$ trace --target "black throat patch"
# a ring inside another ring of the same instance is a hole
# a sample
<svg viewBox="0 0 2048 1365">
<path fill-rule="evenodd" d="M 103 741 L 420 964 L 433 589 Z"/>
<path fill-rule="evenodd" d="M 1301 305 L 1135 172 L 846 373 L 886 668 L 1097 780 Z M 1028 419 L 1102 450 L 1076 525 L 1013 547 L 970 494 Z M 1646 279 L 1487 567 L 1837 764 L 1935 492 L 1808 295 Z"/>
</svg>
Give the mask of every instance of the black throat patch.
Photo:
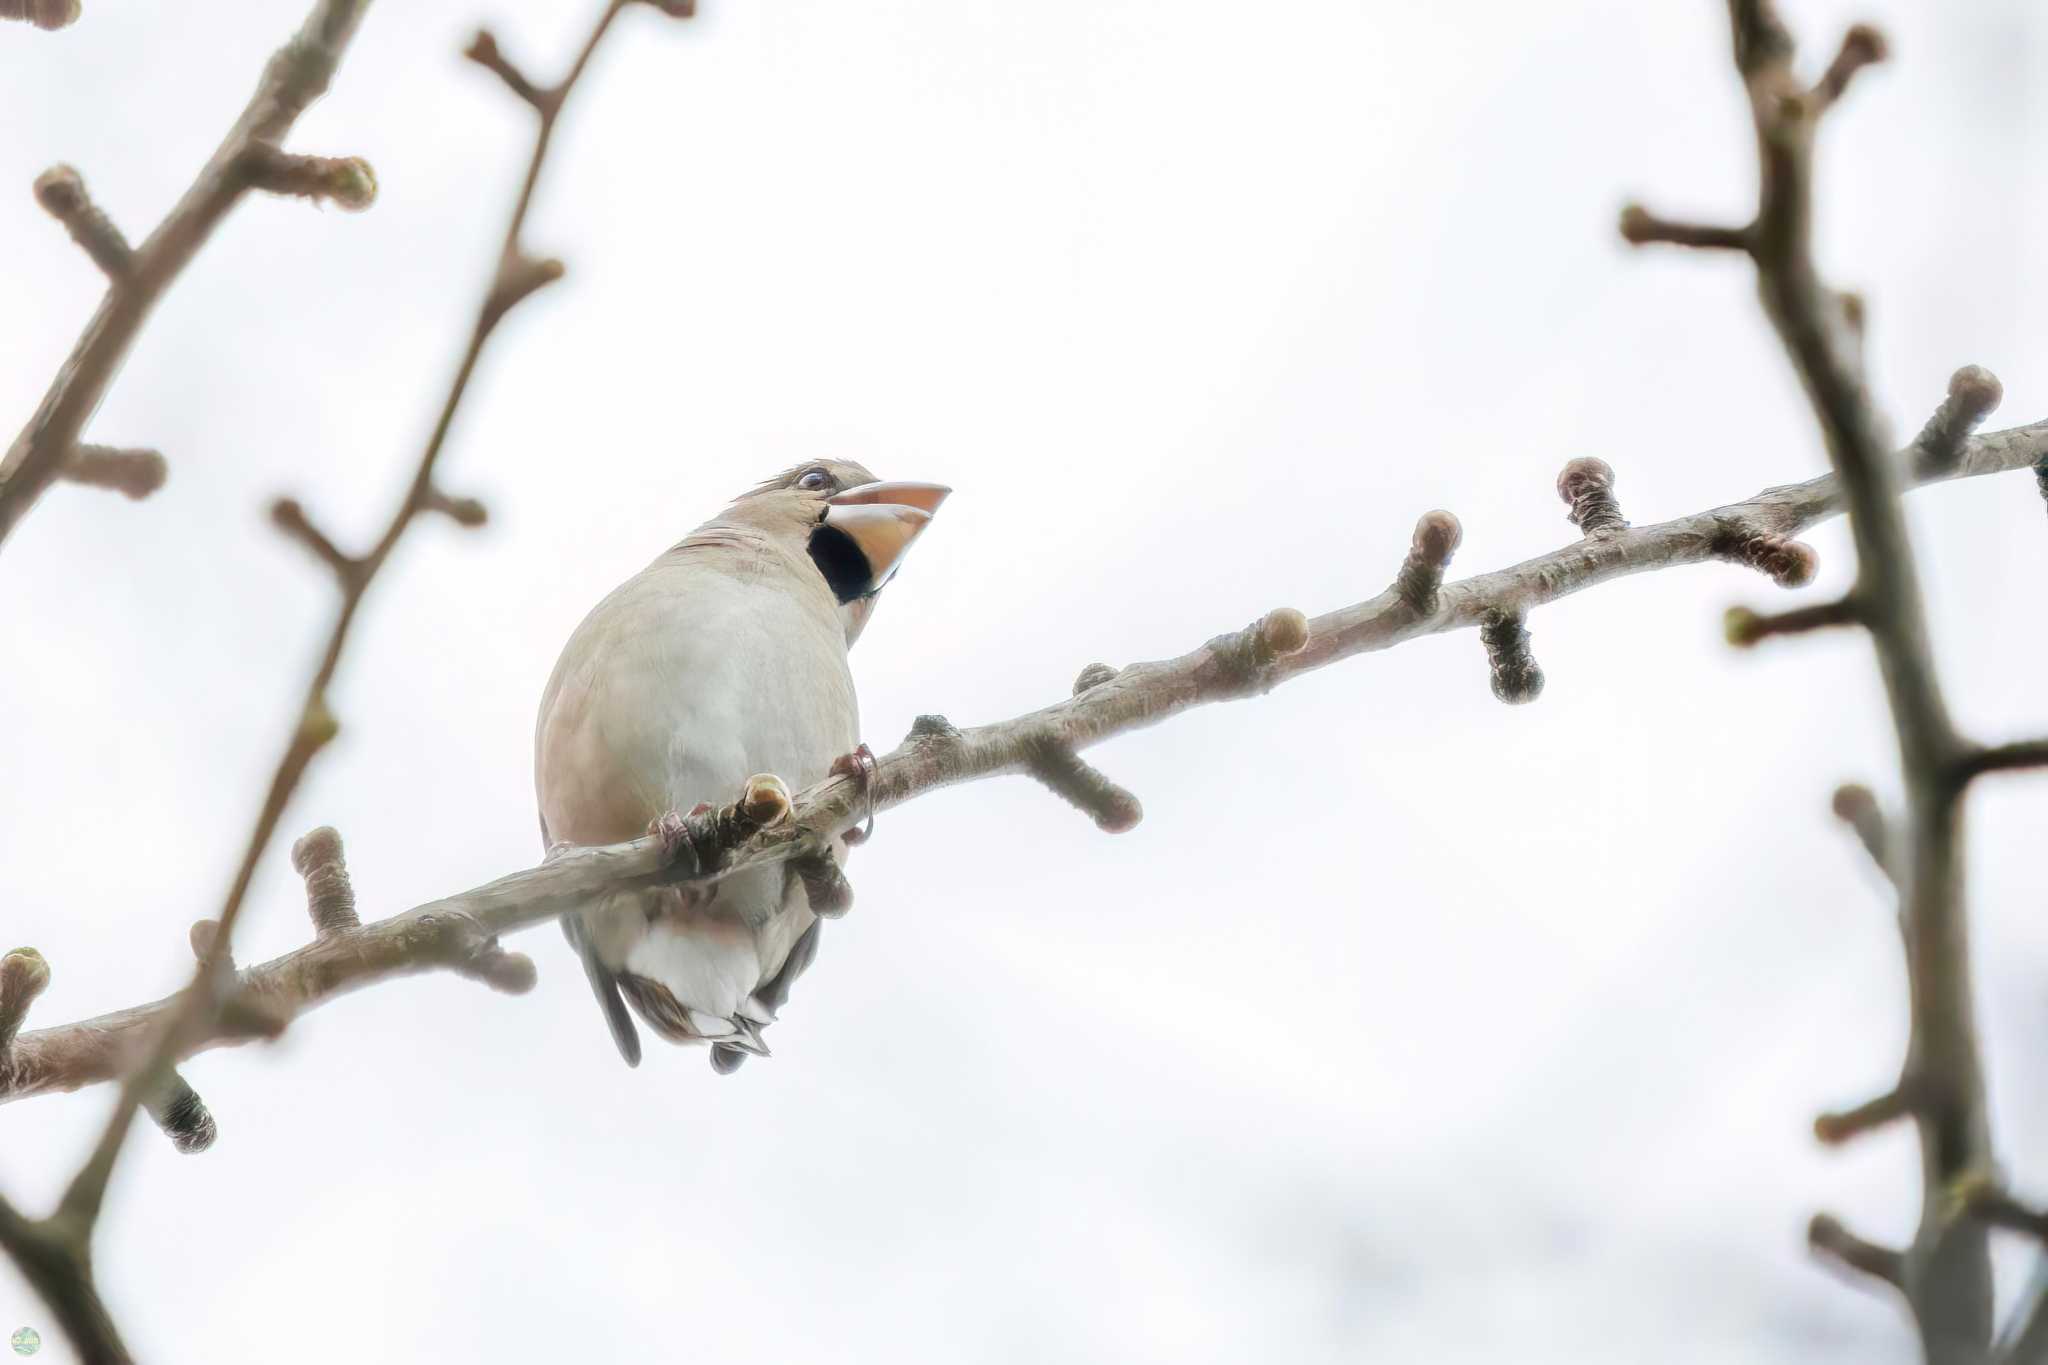
<svg viewBox="0 0 2048 1365">
<path fill-rule="evenodd" d="M 868 595 L 871 591 L 872 571 L 864 555 L 850 536 L 834 527 L 821 523 L 812 532 L 808 542 L 808 552 L 840 604 L 846 604 Z"/>
</svg>

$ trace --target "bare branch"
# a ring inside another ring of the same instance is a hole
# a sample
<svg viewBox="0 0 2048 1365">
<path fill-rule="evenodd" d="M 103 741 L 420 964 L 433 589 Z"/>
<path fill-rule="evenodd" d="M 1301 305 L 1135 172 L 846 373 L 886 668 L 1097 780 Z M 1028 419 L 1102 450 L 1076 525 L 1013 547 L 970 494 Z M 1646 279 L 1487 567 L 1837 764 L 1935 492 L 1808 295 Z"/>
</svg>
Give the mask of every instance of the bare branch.
<svg viewBox="0 0 2048 1365">
<path fill-rule="evenodd" d="M 326 157 L 288 153 L 270 142 L 256 141 L 245 147 L 237 167 L 249 186 L 270 193 L 332 203 L 349 212 L 363 211 L 374 203 L 377 190 L 376 177 L 368 162 L 359 157 Z"/>
<path fill-rule="evenodd" d="M 76 1230 L 54 1218 L 35 1222 L 21 1215 L 4 1198 L 0 1198 L 0 1243 L 47 1304 L 86 1365 L 129 1365 L 133 1361 L 98 1293 L 93 1277 L 86 1243 Z"/>
<path fill-rule="evenodd" d="M 34 183 L 34 195 L 40 205 L 63 225 L 72 238 L 110 279 L 118 280 L 126 276 L 132 264 L 132 250 L 123 234 L 91 199 L 78 172 L 68 165 L 59 164 L 44 172 Z"/>
<path fill-rule="evenodd" d="M 244 150 L 255 142 L 280 142 L 309 104 L 325 91 L 368 0 L 318 0 L 295 37 L 272 57 L 250 103 L 180 201 L 134 253 L 125 275 L 113 282 L 32 417 L 0 460 L 0 541 L 4 538 L 63 471 L 82 432 L 152 308 L 247 188 L 239 167 Z M 30 8 L 52 11 L 63 6 L 44 0 L 29 0 Z"/>
<path fill-rule="evenodd" d="M 1736 67 L 1741 74 L 1749 76 L 1768 66 L 1790 64 L 1794 51 L 1793 40 L 1789 31 L 1781 21 L 1771 0 L 1730 0 L 1730 12 Z"/>
<path fill-rule="evenodd" d="M 1953 1193 L 1964 1212 L 1990 1226 L 2024 1235 L 2048 1244 L 2048 1213 L 2025 1204 L 1992 1179 L 1980 1177 L 1962 1182 Z"/>
<path fill-rule="evenodd" d="M 503 256 L 483 312 L 485 328 L 493 326 L 504 314 L 542 288 L 562 278 L 566 271 L 563 262 L 553 258 L 534 258 L 515 248 Z"/>
<path fill-rule="evenodd" d="M 431 485 L 423 495 L 421 509 L 444 515 L 466 529 L 480 528 L 488 522 L 488 510 L 481 501 L 470 497 L 454 497 Z"/>
<path fill-rule="evenodd" d="M 1839 1145 L 1877 1128 L 1914 1115 L 1924 1101 L 1924 1089 L 1907 1080 L 1903 1080 L 1891 1090 L 1849 1110 L 1824 1113 L 1814 1120 L 1814 1132 L 1817 1140 L 1828 1145 Z"/>
<path fill-rule="evenodd" d="M 1663 244 L 1702 249 L 1735 251 L 1747 253 L 1753 250 L 1752 228 L 1690 223 L 1664 219 L 1654 214 L 1642 205 L 1632 203 L 1625 206 L 1620 214 L 1619 229 L 1622 238 L 1632 245 Z"/>
<path fill-rule="evenodd" d="M 60 477 L 68 482 L 118 491 L 134 501 L 147 497 L 163 485 L 167 477 L 167 461 L 158 451 L 147 449 L 126 449 L 95 445 L 85 445 L 77 448 L 61 468 Z"/>
<path fill-rule="evenodd" d="M 544 111 L 553 92 L 544 92 L 537 87 L 501 52 L 494 34 L 487 28 L 478 31 L 462 55 L 497 75 L 516 96 L 538 111 Z"/>
<path fill-rule="evenodd" d="M 1838 788 L 1833 798 L 1832 809 L 1837 818 L 1852 828 L 1873 864 L 1896 885 L 1900 879 L 1892 862 L 1893 841 L 1888 822 L 1873 792 L 1862 784 L 1846 784 Z"/>
<path fill-rule="evenodd" d="M 1491 612 L 1547 603 L 1623 576 L 1714 560 L 1729 524 L 1767 526 L 1792 534 L 1841 512 L 1834 476 L 1771 489 L 1746 502 L 1575 543 L 1510 568 L 1441 586 L 1436 611 L 1420 616 L 1396 588 L 1308 621 L 1301 650 L 1255 664 L 1254 628 L 1226 635 L 1176 659 L 1083 669 L 1075 696 L 1011 720 L 959 731 L 938 717 L 921 717 L 904 744 L 878 761 L 871 792 L 876 810 L 886 810 L 944 786 L 1028 770 L 1025 740 L 1052 734 L 1077 751 L 1200 705 L 1253 696 L 1289 679 L 1353 656 L 1387 649 L 1411 639 L 1479 626 Z M 239 994 L 227 1000 L 221 1020 L 184 1041 L 176 1058 L 274 1033 L 292 1017 L 362 984 L 447 966 L 486 938 L 551 921 L 605 890 L 701 876 L 721 877 L 739 869 L 819 854 L 828 840 L 861 821 L 870 795 L 855 775 L 835 775 L 797 794 L 791 819 L 734 847 L 710 873 L 677 873 L 667 867 L 657 838 L 566 852 L 539 867 L 368 925 L 343 942 L 318 942 L 241 972 Z M 23 1034 L 17 1045 L 15 1074 L 0 1089 L 0 1102 L 118 1079 L 169 1015 L 177 996 L 68 1025 Z M 2048 450 L 2048 422 L 1970 438 L 1959 466 L 1941 479 L 2025 469 Z"/>
<path fill-rule="evenodd" d="M 303 546 L 334 573 L 338 582 L 345 590 L 363 576 L 365 569 L 364 561 L 344 552 L 321 530 L 314 524 L 300 502 L 290 498 L 280 498 L 271 503 L 270 518 L 274 526 L 285 535 Z"/>
<path fill-rule="evenodd" d="M 2036 739 L 1971 749 L 1962 756 L 1958 765 L 1961 780 L 1966 781 L 1982 775 L 2048 767 L 2048 739 Z"/>
<path fill-rule="evenodd" d="M 1812 253 L 1814 136 L 1820 118 L 1859 68 L 1883 56 L 1883 42 L 1873 29 L 1853 29 L 1820 86 L 1802 91 L 1792 73 L 1793 41 L 1768 0 L 1728 0 L 1735 59 L 1747 95 L 1759 154 L 1758 211 L 1748 237 L 1763 305 L 1809 398 L 1845 501 L 1857 553 L 1856 616 L 1872 635 L 1900 749 L 1906 797 L 1901 855 L 1900 911 L 1909 968 L 1911 1030 L 1904 1074 L 1916 1077 L 1912 1108 L 1923 1155 L 1922 1216 L 1910 1258 L 1856 1240 L 1830 1219 L 1815 1220 L 1813 1241 L 1845 1262 L 1904 1287 L 1929 1361 L 1981 1361 L 1991 1342 L 1992 1285 L 1985 1239 L 1954 1235 L 1945 1193 L 1960 1176 L 1992 1168 L 1983 1068 L 1975 1034 L 1954 775 L 1962 747 L 1944 703 L 1931 653 L 1918 575 L 1899 497 L 1899 480 L 1919 480 L 1970 459 L 1970 443 L 1959 438 L 1973 412 L 1980 417 L 1989 388 L 1977 375 L 1960 375 L 1954 397 L 1924 435 L 1938 459 L 1896 458 L 1880 444 L 1880 424 L 1863 385 L 1860 304 L 1851 309 L 1821 281 Z M 1909 1281 L 1902 1270 L 1908 1261 L 1925 1269 Z"/>
<path fill-rule="evenodd" d="M 1777 636 L 1859 624 L 1859 607 L 1852 596 L 1773 614 L 1760 614 L 1747 607 L 1736 606 L 1728 609 L 1724 617 L 1724 633 L 1729 644 L 1739 648 L 1750 648 L 1765 639 Z"/>
<path fill-rule="evenodd" d="M 1840 98 L 1855 75 L 1865 67 L 1883 61 L 1887 55 L 1887 43 L 1879 31 L 1867 24 L 1856 24 L 1846 32 L 1837 54 L 1811 93 L 1816 113 L 1823 112 Z"/>
<path fill-rule="evenodd" d="M 339 728 L 326 699 L 365 591 L 415 517 L 432 509 L 462 518 L 465 511 L 437 492 L 434 469 L 482 348 L 508 305 L 504 264 L 480 305 L 467 349 L 408 488 L 373 549 L 359 560 L 342 554 L 294 501 L 281 500 L 272 518 L 334 570 L 341 599 L 325 651 L 306 689 L 300 718 L 280 757 L 217 922 L 208 931 L 192 983 L 181 994 L 138 1014 L 144 1034 L 106 1038 L 95 1049 L 99 1065 L 122 1077 L 121 1093 L 92 1153 L 74 1177 L 53 1220 L 69 1230 L 74 1257 L 82 1265 L 109 1178 L 137 1108 L 152 1103 L 181 1146 L 210 1139 L 211 1119 L 171 1067 L 206 1042 L 276 1032 L 295 1011 L 256 1001 L 227 966 L 233 931 L 257 867 L 304 773 Z M 53 476 L 149 306 L 241 191 L 253 185 L 362 207 L 375 192 L 367 166 L 356 160 L 292 156 L 276 143 L 325 81 L 367 0 L 322 0 L 293 44 L 274 57 L 259 94 L 187 197 L 143 247 L 128 278 L 116 285 L 41 410 L 0 468 L 0 536 L 18 519 Z M 446 967 L 507 992 L 531 989 L 535 969 L 524 955 L 507 952 L 472 920 L 426 914 L 413 921 L 403 947 L 410 960 Z M 505 264 L 526 260 L 519 241 L 559 109 L 626 0 L 609 0 L 543 116 L 499 256 Z M 328 930 L 318 944 L 360 950 L 364 930 L 345 928 L 331 896 L 315 920 Z M 23 1066 L 8 1067 L 8 1085 L 21 1081 Z M 17 1258 L 34 1254 L 32 1238 L 16 1249 Z M 539 284 L 515 280 L 510 288 L 528 293 Z"/>
<path fill-rule="evenodd" d="M 1905 1256 L 1900 1252 L 1866 1240 L 1849 1231 L 1838 1219 L 1826 1214 L 1815 1215 L 1809 1224 L 1808 1243 L 1813 1251 L 1858 1274 L 1871 1277 L 1902 1291 L 1905 1287 Z"/>
<path fill-rule="evenodd" d="M 25 20 L 46 31 L 67 27 L 81 16 L 81 0 L 0 0 L 0 20 Z"/>
</svg>

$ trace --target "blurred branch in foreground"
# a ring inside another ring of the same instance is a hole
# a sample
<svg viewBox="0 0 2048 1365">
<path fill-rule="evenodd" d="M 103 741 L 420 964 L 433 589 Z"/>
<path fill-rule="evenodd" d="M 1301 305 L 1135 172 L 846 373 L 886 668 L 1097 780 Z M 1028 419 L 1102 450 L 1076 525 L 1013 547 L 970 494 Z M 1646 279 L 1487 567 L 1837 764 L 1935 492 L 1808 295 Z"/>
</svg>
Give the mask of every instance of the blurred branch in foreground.
<svg viewBox="0 0 2048 1365">
<path fill-rule="evenodd" d="M 80 447 L 79 438 L 151 310 L 238 200 L 251 188 L 276 188 L 278 177 L 320 164 L 340 191 L 327 196 L 360 208 L 374 192 L 374 182 L 359 159 L 307 158 L 283 151 L 279 144 L 305 109 L 326 90 L 369 0 L 320 0 L 294 37 L 272 56 L 247 107 L 176 205 L 142 244 L 131 249 L 122 233 L 91 200 L 79 173 L 59 164 L 37 178 L 35 195 L 109 279 L 107 292 L 33 415 L 0 460 L 0 542 L 6 537 L 51 484 L 61 478 L 119 488 L 135 498 L 162 483 L 163 461 L 157 456 L 149 473 L 132 463 L 124 472 L 105 460 L 102 448 Z M 30 0 L 30 11 L 54 7 Z"/>
<path fill-rule="evenodd" d="M 1839 791 L 1835 806 L 1895 886 L 1908 967 L 1910 1036 L 1900 1078 L 1886 1094 L 1815 1121 L 1816 1136 L 1832 1145 L 1906 1118 L 1917 1125 L 1923 1168 L 1921 1218 L 1911 1246 L 1899 1251 L 1868 1242 L 1827 1214 L 1815 1217 L 1808 1236 L 1813 1249 L 1902 1293 L 1912 1316 L 1931 1365 L 1970 1365 L 2023 1358 L 2002 1348 L 1993 1356 L 1993 1284 L 1986 1223 L 2038 1232 L 2040 1224 L 2010 1199 L 1961 1197 L 1988 1182 L 1994 1168 L 1982 1058 L 1976 1035 L 1962 872 L 1962 797 L 1978 772 L 2039 764 L 2048 752 L 2040 742 L 1986 749 L 1963 738 L 1951 722 L 1932 655 L 1918 573 L 1900 498 L 1901 484 L 1950 469 L 1968 450 L 1968 434 L 2000 401 L 2000 383 L 1979 366 L 1957 370 L 1946 397 L 1902 457 L 1886 450 L 1862 369 L 1861 299 L 1829 290 L 1812 257 L 1813 165 L 1817 129 L 1860 71 L 1887 55 L 1883 36 L 1864 24 L 1850 28 L 1818 83 L 1804 87 L 1794 70 L 1795 42 L 1768 0 L 1729 0 L 1734 62 L 1746 89 L 1759 153 L 1758 208 L 1740 228 L 1674 223 L 1633 205 L 1621 215 L 1626 240 L 1747 253 L 1755 265 L 1760 298 L 1809 397 L 1845 501 L 1859 561 L 1855 583 L 1843 599 L 1774 616 L 1731 612 L 1729 638 L 1738 645 L 1823 627 L 1858 626 L 1872 638 L 1900 752 L 1906 806 L 1894 828 L 1864 788 Z M 2016 1343 L 2037 1338 L 2033 1323 L 2021 1323 L 2005 1337 Z"/>
<path fill-rule="evenodd" d="M 230 944 L 254 873 L 305 771 L 339 729 L 326 698 L 365 594 L 416 517 L 432 512 L 468 528 L 483 525 L 486 511 L 475 499 L 450 495 L 435 482 L 436 465 L 483 348 L 509 310 L 563 274 L 560 262 L 529 257 L 520 238 L 561 110 L 599 44 L 631 0 L 608 0 L 563 80 L 543 89 L 520 77 L 515 88 L 539 116 L 534 147 L 506 229 L 493 279 L 479 302 L 469 340 L 406 492 L 370 550 L 357 556 L 341 550 L 295 499 L 279 499 L 270 510 L 274 525 L 314 553 L 333 572 L 340 597 L 335 619 L 218 918 L 193 927 L 192 944 L 199 961 L 192 984 L 151 1013 L 140 1037 L 105 1054 L 122 1082 L 113 1114 L 51 1217 L 27 1220 L 0 1198 L 0 1239 L 52 1308 L 87 1362 L 124 1362 L 129 1356 L 92 1283 L 90 1242 L 107 1184 L 137 1108 L 146 1108 L 182 1151 L 204 1150 L 217 1126 L 195 1091 L 171 1068 L 200 1038 L 275 1036 L 285 1023 L 237 989 Z M 254 102 L 170 218 L 135 252 L 86 197 L 76 173 L 62 167 L 38 181 L 38 197 L 111 277 L 107 300 L 0 472 L 0 537 L 54 478 L 66 475 L 138 493 L 153 485 L 146 453 L 75 450 L 76 436 L 151 305 L 241 191 L 254 187 L 363 209 L 375 196 L 375 176 L 360 159 L 295 156 L 274 142 L 325 84 L 368 0 L 323 0 L 296 40 L 273 58 Z M 354 911 L 337 840 L 316 831 L 296 848 L 321 942 L 347 942 Z M 48 968 L 32 951 L 5 961 L 39 983 L 0 1002 L 0 1076 L 12 1076 L 25 1054 L 16 1031 Z M 531 988 L 532 964 L 488 941 L 465 943 L 461 962 L 502 989 Z M 480 33 L 469 54 L 503 76 L 512 70 L 488 33 Z M 690 6 L 672 3 L 656 7 L 685 16 Z"/>
</svg>

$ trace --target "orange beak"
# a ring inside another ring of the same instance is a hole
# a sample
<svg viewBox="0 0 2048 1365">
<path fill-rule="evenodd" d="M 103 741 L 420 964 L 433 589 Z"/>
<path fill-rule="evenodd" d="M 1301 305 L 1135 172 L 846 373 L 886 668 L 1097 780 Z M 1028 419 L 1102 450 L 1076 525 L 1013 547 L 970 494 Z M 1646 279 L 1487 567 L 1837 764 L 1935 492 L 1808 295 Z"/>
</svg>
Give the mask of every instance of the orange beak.
<svg viewBox="0 0 2048 1365">
<path fill-rule="evenodd" d="M 868 594 L 879 591 L 900 565 L 902 557 L 952 490 L 947 486 L 929 483 L 881 481 L 858 486 L 828 497 L 824 525 L 844 534 L 858 548 L 869 569 Z"/>
</svg>

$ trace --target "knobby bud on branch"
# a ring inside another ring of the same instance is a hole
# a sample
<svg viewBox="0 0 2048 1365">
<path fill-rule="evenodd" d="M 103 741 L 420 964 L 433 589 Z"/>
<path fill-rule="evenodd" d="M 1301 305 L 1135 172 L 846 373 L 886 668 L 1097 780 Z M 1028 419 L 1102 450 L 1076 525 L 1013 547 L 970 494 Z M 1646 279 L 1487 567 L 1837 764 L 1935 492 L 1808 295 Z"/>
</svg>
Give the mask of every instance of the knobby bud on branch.
<svg viewBox="0 0 2048 1365">
<path fill-rule="evenodd" d="M 377 182 L 370 164 L 360 157 L 325 157 L 287 153 L 272 143 L 258 142 L 249 144 L 238 164 L 249 186 L 272 193 L 335 203 L 338 207 L 351 212 L 365 210 L 376 200 Z"/>
<path fill-rule="evenodd" d="M 180 1074 L 173 1069 L 143 1102 L 151 1118 L 182 1154 L 197 1154 L 208 1150 L 217 1138 L 218 1130 L 216 1122 L 201 1098 Z"/>
<path fill-rule="evenodd" d="M 347 869 L 340 835 L 331 827 L 321 826 L 300 837 L 291 850 L 292 864 L 305 881 L 309 914 L 317 936 L 324 938 L 352 931 L 360 927 L 354 891 Z"/>
<path fill-rule="evenodd" d="M 134 501 L 144 498 L 161 488 L 167 477 L 167 462 L 161 453 L 148 449 L 126 449 L 97 445 L 80 445 L 64 464 L 59 477 L 72 483 L 118 491 Z"/>
<path fill-rule="evenodd" d="M 1439 594 L 1445 571 L 1462 540 L 1462 527 L 1456 516 L 1440 508 L 1426 513 L 1417 521 L 1408 553 L 1395 579 L 1395 592 L 1410 609 L 1420 615 L 1433 615 L 1439 606 Z"/>
<path fill-rule="evenodd" d="M 1557 492 L 1569 509 L 1567 519 L 1589 537 L 1624 529 L 1628 526 L 1613 492 L 1615 477 L 1613 469 L 1603 460 L 1586 457 L 1572 460 L 1564 468 L 1557 481 Z"/>
<path fill-rule="evenodd" d="M 1916 437 L 1912 446 L 1915 472 L 1923 477 L 1945 472 L 1955 467 L 1965 440 L 2002 401 L 2002 384 L 1991 372 L 1980 366 L 1970 365 L 1957 370 L 1951 378 L 1948 393 Z"/>
<path fill-rule="evenodd" d="M 0 20 L 25 20 L 44 30 L 55 30 L 68 26 L 79 18 L 82 11 L 80 0 L 0 0 Z"/>
<path fill-rule="evenodd" d="M 1051 791 L 1091 817 L 1103 832 L 1120 833 L 1134 828 L 1143 819 L 1140 800 L 1080 758 L 1071 747 L 1048 737 L 1030 744 L 1026 760 L 1032 775 Z"/>
<path fill-rule="evenodd" d="M 1810 582 L 1818 568 L 1818 556 L 1811 547 L 1800 541 L 1747 528 L 1730 528 L 1722 531 L 1713 541 L 1712 552 L 1717 558 L 1756 569 L 1774 580 L 1780 587 L 1795 588 Z"/>
<path fill-rule="evenodd" d="M 89 196 L 78 172 L 69 165 L 59 164 L 42 173 L 34 183 L 34 194 L 38 203 L 64 226 L 71 237 L 110 279 L 117 281 L 127 276 L 132 263 L 132 251 L 123 234 Z"/>
<path fill-rule="evenodd" d="M 1099 662 L 1086 665 L 1078 675 L 1072 689 L 1073 694 L 1077 696 L 1116 677 L 1119 670 L 1112 666 Z"/>
<path fill-rule="evenodd" d="M 1496 609 L 1488 612 L 1480 628 L 1480 638 L 1488 654 L 1493 695 L 1506 704 L 1524 704 L 1540 697 L 1544 684 L 1544 674 L 1534 659 L 1523 613 Z"/>
</svg>

